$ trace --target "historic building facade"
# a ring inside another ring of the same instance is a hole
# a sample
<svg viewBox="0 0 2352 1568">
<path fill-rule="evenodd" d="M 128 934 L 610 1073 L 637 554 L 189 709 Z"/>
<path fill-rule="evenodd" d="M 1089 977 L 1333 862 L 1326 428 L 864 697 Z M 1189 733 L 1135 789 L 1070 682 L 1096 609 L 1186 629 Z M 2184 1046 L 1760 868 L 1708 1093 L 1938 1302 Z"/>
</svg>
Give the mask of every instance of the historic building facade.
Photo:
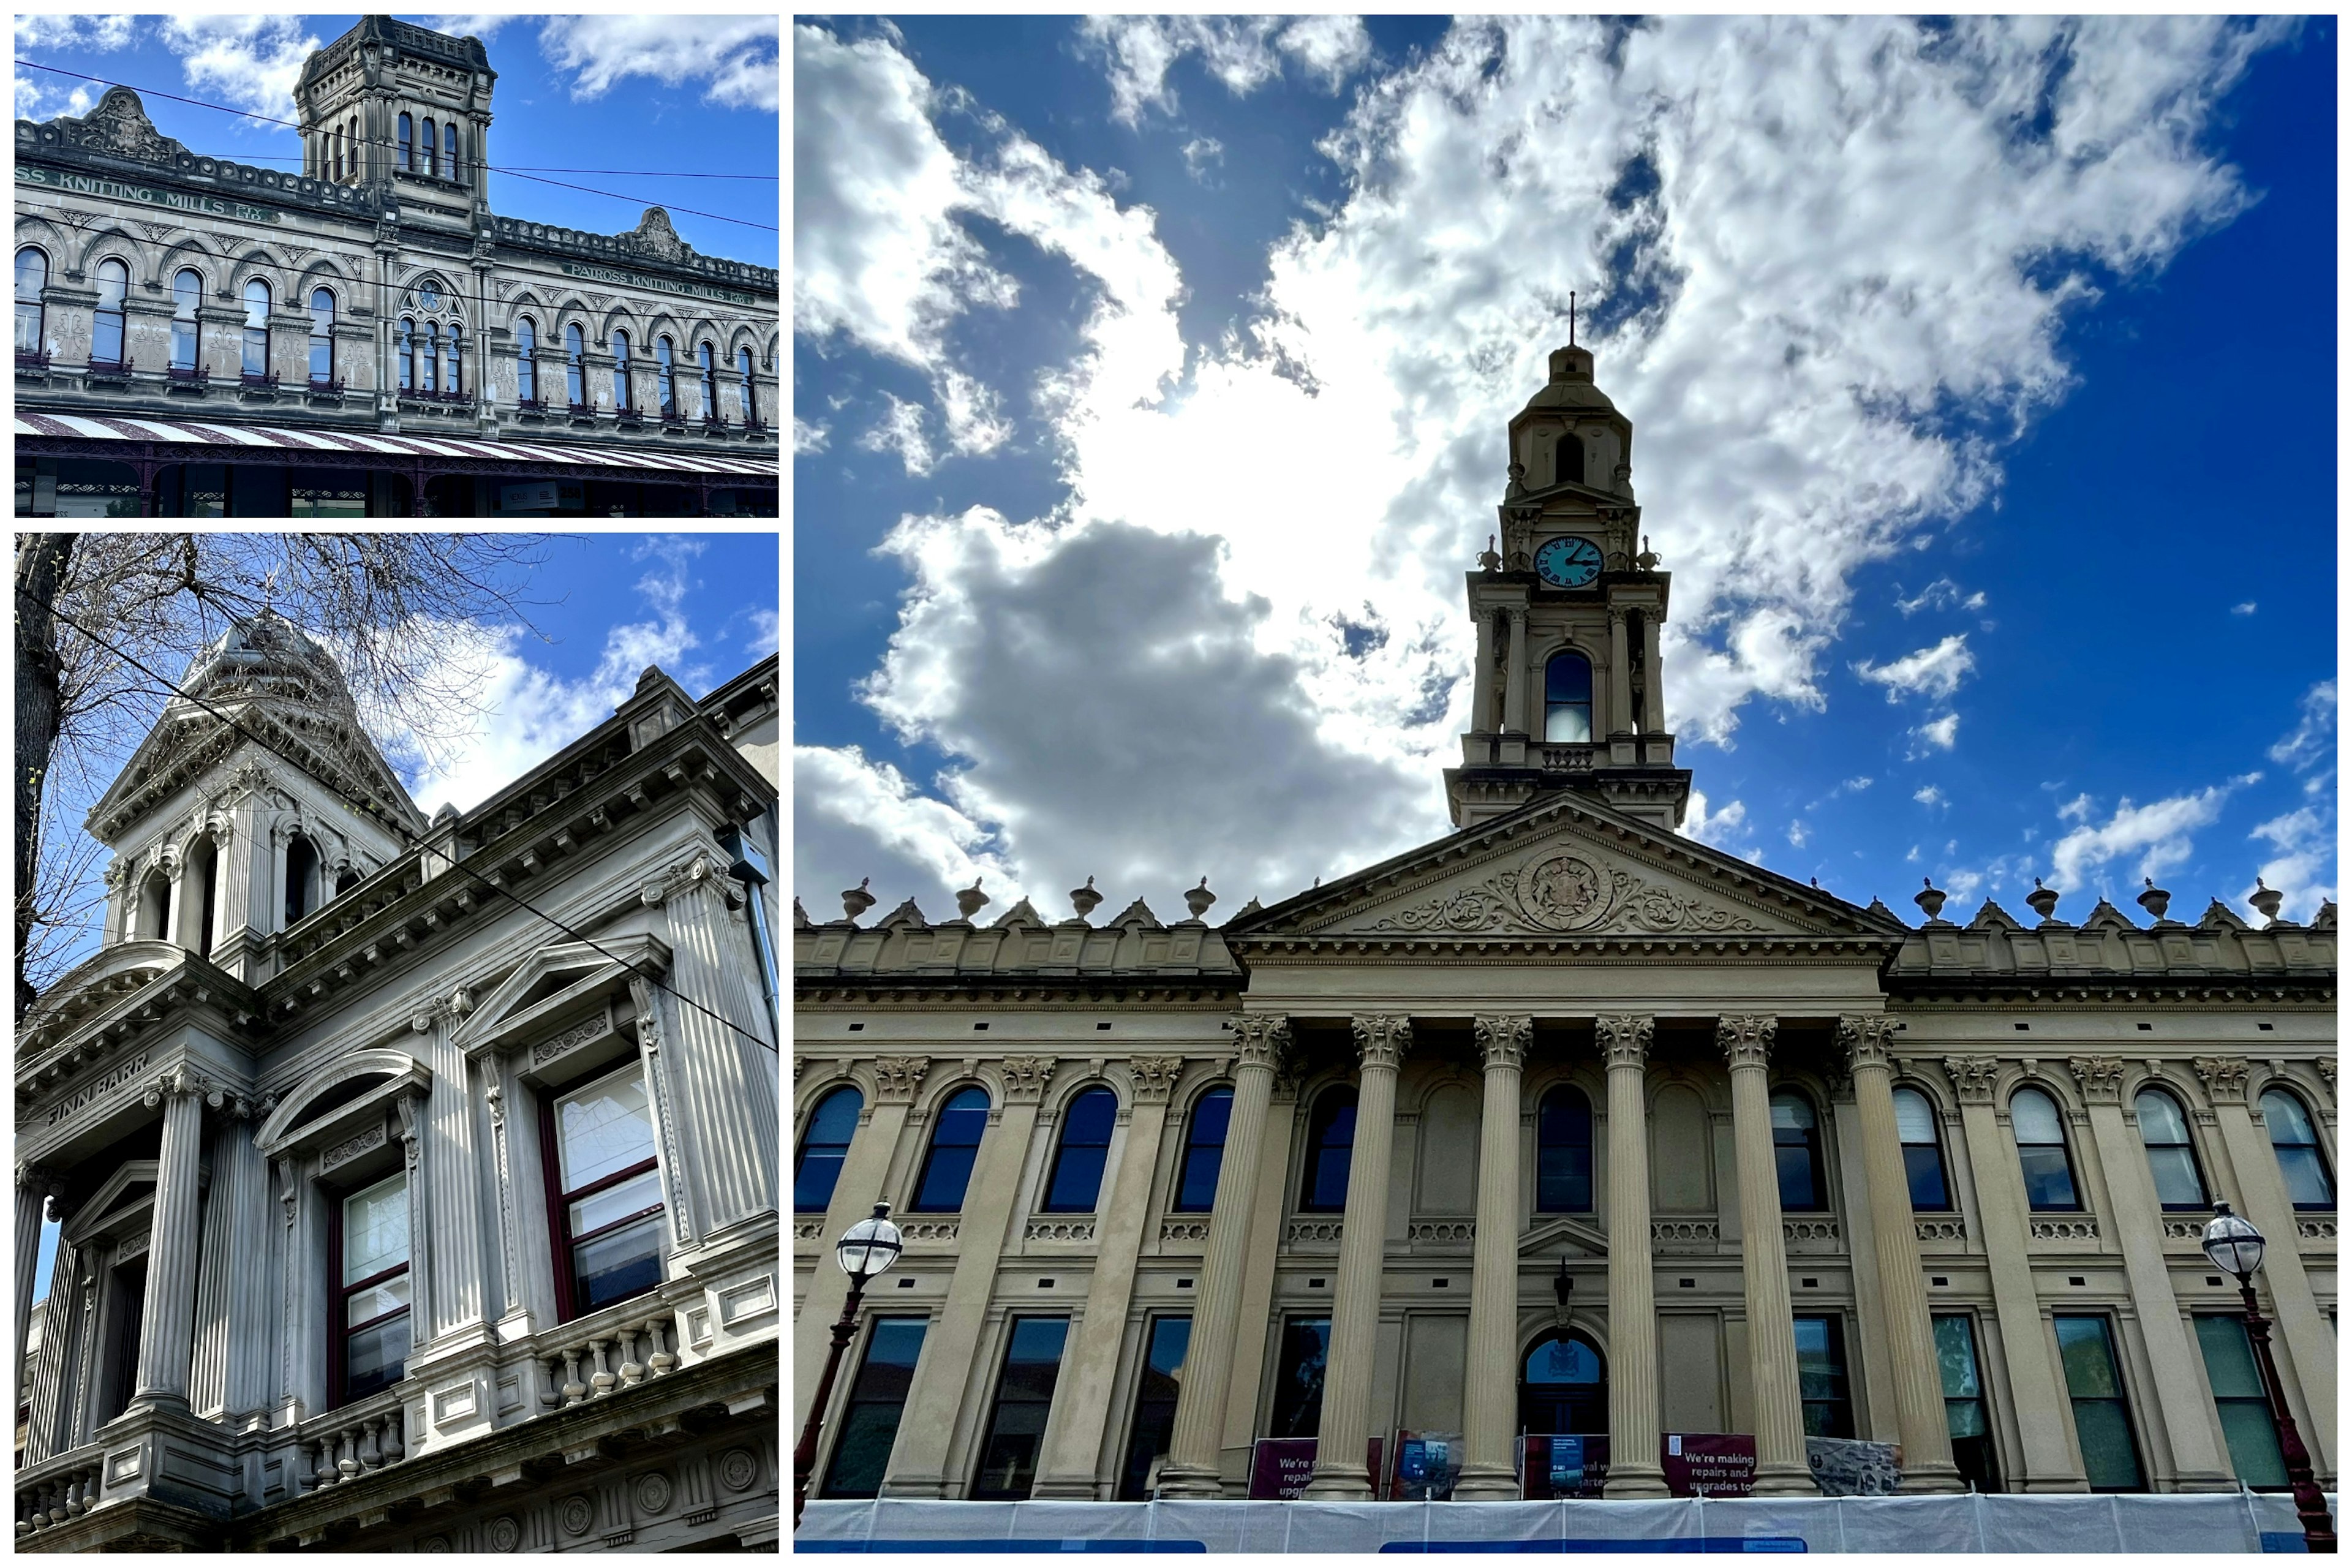
<svg viewBox="0 0 2352 1568">
<path fill-rule="evenodd" d="M 157 132 L 134 91 L 110 88 L 86 117 L 16 123 L 16 258 L 17 516 L 304 516 L 776 513 L 781 315 L 777 270 L 697 253 L 657 206 L 625 235 L 589 235 L 492 213 L 490 105 L 496 77 L 481 43 L 373 16 L 310 58 L 297 96 L 306 162 L 300 172 L 265 169 L 200 154 Z"/>
<path fill-rule="evenodd" d="M 158 726 L 90 816 L 91 834 L 112 851 L 100 950 L 44 994 L 16 1050 L 19 1549 L 657 1550 L 771 1543 L 779 1520 L 778 1016 L 764 873 L 777 853 L 778 666 L 772 657 L 698 700 L 654 668 L 610 719 L 474 809 L 424 818 L 359 728 L 333 663 L 298 629 L 271 615 L 241 623 L 197 659 Z M 36 1310 L 33 1266 L 46 1218 L 57 1227 L 50 1288 Z"/>
<path fill-rule="evenodd" d="M 1513 425 L 1499 534 L 1466 583 L 1480 640 L 1471 731 L 1446 784 L 1457 833 L 1215 927 L 1205 883 L 1170 924 L 1139 900 L 1100 926 L 1091 882 L 1058 921 L 1023 901 L 987 924 L 977 888 L 943 921 L 906 903 L 872 924 L 863 888 L 822 922 L 795 907 L 795 1423 L 803 1419 L 846 1292 L 830 1241 L 885 1198 L 906 1232 L 904 1259 L 866 1295 L 819 1450 L 813 1497 L 1113 1498 L 1245 1496 L 1257 1438 L 1316 1438 L 1307 1497 L 1367 1498 L 1367 1440 L 1405 1431 L 1459 1435 L 1459 1500 L 1549 1495 L 1522 1464 L 1528 1435 L 1605 1439 L 1606 1496 L 1665 1496 L 1669 1435 L 1750 1437 L 1758 1494 L 1812 1492 L 1811 1437 L 1899 1444 L 1904 1490 L 2206 1490 L 2284 1482 L 2236 1301 L 2198 1247 L 2214 1200 L 2226 1200 L 2272 1238 L 2259 1279 L 2290 1402 L 2326 1486 L 2336 1475 L 2336 910 L 2250 927 L 2217 900 L 2188 924 L 2151 889 L 2136 921 L 2104 900 L 2070 919 L 2040 889 L 2024 921 L 1991 902 L 1956 923 L 1930 887 L 1916 925 L 1763 870 L 1678 834 L 1689 784 L 1661 722 L 1657 633 L 1670 583 L 1638 531 L 1627 426 L 1572 347 Z"/>
</svg>

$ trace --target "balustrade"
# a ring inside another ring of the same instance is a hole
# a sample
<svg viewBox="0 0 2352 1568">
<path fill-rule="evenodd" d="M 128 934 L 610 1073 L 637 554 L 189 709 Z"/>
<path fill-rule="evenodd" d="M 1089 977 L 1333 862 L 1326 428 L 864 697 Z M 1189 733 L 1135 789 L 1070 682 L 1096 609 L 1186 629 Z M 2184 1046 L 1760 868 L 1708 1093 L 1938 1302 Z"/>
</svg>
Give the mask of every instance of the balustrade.
<svg viewBox="0 0 2352 1568">
<path fill-rule="evenodd" d="M 20 1482 L 17 1492 L 18 1515 L 15 1533 L 20 1539 L 42 1531 L 57 1528 L 97 1507 L 100 1487 L 100 1462 L 95 1455 Z"/>
<path fill-rule="evenodd" d="M 540 1403 L 550 1409 L 569 1408 L 669 1373 L 680 1363 L 672 1348 L 677 1342 L 676 1310 L 667 1305 L 658 1305 L 613 1320 L 607 1319 L 592 1331 L 551 1351 L 543 1350 L 537 1358 L 548 1380 L 539 1393 Z"/>
<path fill-rule="evenodd" d="M 297 1489 L 308 1492 L 330 1486 L 346 1483 L 400 1462 L 406 1457 L 403 1438 L 403 1407 L 396 1402 L 357 1415 L 337 1411 L 309 1424 L 298 1436 L 298 1458 L 294 1466 Z"/>
</svg>

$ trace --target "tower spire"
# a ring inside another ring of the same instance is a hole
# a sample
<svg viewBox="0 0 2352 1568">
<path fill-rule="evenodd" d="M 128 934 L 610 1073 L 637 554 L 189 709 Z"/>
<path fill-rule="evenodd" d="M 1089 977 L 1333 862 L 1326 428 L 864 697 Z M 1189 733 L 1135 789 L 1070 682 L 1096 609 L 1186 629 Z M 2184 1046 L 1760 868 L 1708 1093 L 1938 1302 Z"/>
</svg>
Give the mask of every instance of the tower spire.
<svg viewBox="0 0 2352 1568">
<path fill-rule="evenodd" d="M 1576 347 L 1577 292 L 1571 289 L 1570 300 L 1570 347 Z"/>
</svg>

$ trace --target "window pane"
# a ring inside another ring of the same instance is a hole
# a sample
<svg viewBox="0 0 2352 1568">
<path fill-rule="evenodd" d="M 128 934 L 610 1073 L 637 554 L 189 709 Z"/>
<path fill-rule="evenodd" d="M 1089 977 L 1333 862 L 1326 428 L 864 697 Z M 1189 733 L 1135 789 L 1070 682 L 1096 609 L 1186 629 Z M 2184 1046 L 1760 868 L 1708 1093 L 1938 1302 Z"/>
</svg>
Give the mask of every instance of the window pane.
<svg viewBox="0 0 2352 1568">
<path fill-rule="evenodd" d="M 1591 665 L 1580 656 L 1570 654 L 1555 657 L 1548 662 L 1546 672 L 1546 697 L 1548 701 L 1589 703 L 1591 693 Z"/>
<path fill-rule="evenodd" d="M 885 1472 L 908 1388 L 928 1327 L 924 1319 L 886 1319 L 876 1321 L 869 1335 L 866 1358 L 853 1386 L 821 1495 L 827 1497 L 874 1497 Z"/>
<path fill-rule="evenodd" d="M 2021 1144 L 2062 1144 L 2063 1140 L 2061 1125 L 2053 1102 L 2041 1091 L 2030 1089 L 2020 1090 L 2012 1099 L 2011 1110 L 2016 1141 Z"/>
<path fill-rule="evenodd" d="M 397 1176 L 344 1199 L 342 1247 L 343 1253 L 342 1284 L 348 1286 L 408 1260 L 409 1244 L 405 1176 Z"/>
<path fill-rule="evenodd" d="M 1941 1212 L 1952 1207 L 1938 1148 L 1933 1144 L 1906 1144 L 1902 1147 L 1911 1205 L 1915 1210 Z"/>
<path fill-rule="evenodd" d="M 1988 1434 L 1981 1400 L 1975 1399 L 1951 1399 L 1947 1401 L 1948 1421 L 1948 1436 L 1956 1438 L 1982 1436 Z"/>
<path fill-rule="evenodd" d="M 411 1298 L 411 1276 L 402 1274 L 373 1286 L 353 1292 L 348 1297 L 344 1321 L 346 1328 L 366 1323 L 408 1307 Z"/>
<path fill-rule="evenodd" d="M 1220 1088 L 1206 1094 L 1194 1105 L 1175 1207 L 1180 1212 L 1206 1212 L 1213 1206 L 1232 1105 L 1232 1089 Z"/>
<path fill-rule="evenodd" d="M 1329 1320 L 1292 1319 L 1286 1322 L 1274 1397 L 1272 1436 L 1312 1436 L 1318 1435 L 1329 1332 Z"/>
<path fill-rule="evenodd" d="M 2284 1147 L 2278 1150 L 2281 1168 L 2291 1200 L 2297 1208 L 2326 1208 L 2333 1206 L 2332 1188 L 2317 1150 L 2310 1147 Z"/>
<path fill-rule="evenodd" d="M 975 1499 L 1024 1499 L 1030 1494 L 1068 1324 L 1066 1319 L 1026 1319 L 1016 1321 L 1009 1342 L 1003 1372 L 971 1496 Z"/>
<path fill-rule="evenodd" d="M 1783 1145 L 1776 1148 L 1780 1205 L 1784 1210 L 1809 1211 L 1819 1209 L 1820 1205 L 1813 1179 L 1811 1153 L 1808 1148 Z"/>
<path fill-rule="evenodd" d="M 1894 1103 L 1899 1140 L 1905 1143 L 1935 1143 L 1937 1137 L 1935 1115 L 1925 1096 L 1916 1089 L 1902 1088 L 1894 1091 Z"/>
<path fill-rule="evenodd" d="M 1096 1207 L 1108 1150 L 1098 1146 L 1066 1146 L 1059 1151 L 1044 1208 L 1051 1212 L 1089 1213 Z"/>
<path fill-rule="evenodd" d="M 2074 1210 L 2079 1206 L 2063 1147 L 2024 1147 L 2019 1152 L 2030 1206 L 2036 1210 Z"/>
<path fill-rule="evenodd" d="M 795 1173 L 794 1209 L 821 1212 L 829 1205 L 837 1177 L 863 1108 L 862 1094 L 855 1088 L 842 1088 L 830 1092 L 812 1118 Z"/>
<path fill-rule="evenodd" d="M 2294 1096 L 2283 1090 L 2273 1089 L 2265 1092 L 2261 1100 L 2265 1123 L 2273 1142 L 2315 1143 L 2316 1140 L 2310 1121 L 2300 1101 Z"/>
<path fill-rule="evenodd" d="M 1591 740 L 1589 704 L 1547 703 L 1544 740 L 1549 742 L 1583 742 Z"/>
<path fill-rule="evenodd" d="M 2266 1398 L 2242 1320 L 2234 1316 L 2200 1314 L 2194 1320 L 2212 1393 L 2218 1400 L 2237 1397 Z"/>
<path fill-rule="evenodd" d="M 1317 1101 L 1309 1148 L 1302 1207 L 1315 1212 L 1334 1212 L 1344 1208 L 1357 1107 L 1353 1089 L 1331 1089 Z"/>
<path fill-rule="evenodd" d="M 347 1399 L 354 1399 L 399 1381 L 403 1373 L 404 1359 L 409 1348 L 409 1318 L 404 1314 L 350 1335 L 345 1342 L 346 1366 L 344 1391 Z"/>
<path fill-rule="evenodd" d="M 1154 1320 L 1147 1347 L 1146 1367 L 1139 1383 L 1136 1411 L 1118 1495 L 1120 1500 L 1145 1500 L 1149 1496 L 1152 1464 L 1169 1452 L 1179 1388 L 1175 1375 L 1189 1346 L 1190 1318 L 1173 1317 Z"/>
<path fill-rule="evenodd" d="M 2110 1349 L 2105 1321 L 2097 1317 L 2059 1317 L 2053 1320 L 2069 1393 L 2077 1398 L 2118 1396 L 2120 1393 Z"/>
<path fill-rule="evenodd" d="M 2074 1414 L 2089 1483 L 2093 1490 L 2137 1490 L 2140 1485 L 2140 1471 L 2131 1440 L 2128 1421 L 2120 1401 L 2079 1399 L 2074 1402 Z"/>
<path fill-rule="evenodd" d="M 662 1198 L 658 1171 L 647 1171 L 569 1205 L 569 1230 L 574 1237 L 587 1235 L 646 1208 L 661 1205 Z"/>
<path fill-rule="evenodd" d="M 557 1107 L 562 1181 L 567 1193 L 653 1156 L 654 1150 L 649 1107 L 641 1073 L 634 1066 L 625 1073 L 561 1099 Z"/>
<path fill-rule="evenodd" d="M 2290 1484 L 2279 1447 L 2276 1428 L 2265 1400 L 2219 1400 L 2217 1405 L 2234 1473 L 2251 1488 L 2285 1488 Z"/>
<path fill-rule="evenodd" d="M 584 1311 L 655 1287 L 661 1279 L 660 1241 L 662 1216 L 656 1215 L 574 1247 L 573 1256 L 579 1310 Z"/>
<path fill-rule="evenodd" d="M 951 1211 L 960 1208 L 977 1151 L 970 1147 L 935 1144 L 928 1159 L 913 1207 L 922 1211 Z"/>
<path fill-rule="evenodd" d="M 1943 1394 L 1948 1398 L 1975 1397 L 1981 1393 L 1969 1322 L 1965 1316 L 1937 1316 L 1933 1321 Z"/>
<path fill-rule="evenodd" d="M 2189 1141 L 2188 1130 L 2178 1105 L 2169 1095 L 2149 1089 L 2138 1094 L 2133 1104 L 2143 1141 L 2150 1144 L 2186 1144 Z"/>
<path fill-rule="evenodd" d="M 2167 1207 L 2203 1209 L 2206 1205 L 2204 1191 L 2189 1149 L 2184 1146 L 2152 1146 L 2147 1151 L 2159 1202 Z"/>
</svg>

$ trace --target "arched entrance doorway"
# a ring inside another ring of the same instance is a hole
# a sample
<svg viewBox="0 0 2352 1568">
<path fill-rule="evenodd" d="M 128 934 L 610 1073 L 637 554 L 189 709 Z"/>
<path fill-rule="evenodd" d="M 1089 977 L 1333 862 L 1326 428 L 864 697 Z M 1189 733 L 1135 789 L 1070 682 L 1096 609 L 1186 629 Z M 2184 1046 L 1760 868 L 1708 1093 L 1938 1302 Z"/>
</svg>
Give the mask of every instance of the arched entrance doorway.
<svg viewBox="0 0 2352 1568">
<path fill-rule="evenodd" d="M 1595 1344 L 1580 1331 L 1556 1331 L 1534 1343 L 1524 1359 L 1520 1386 L 1520 1432 L 1537 1435 L 1603 1435 L 1609 1431 L 1607 1383 L 1604 1362 Z"/>
</svg>

